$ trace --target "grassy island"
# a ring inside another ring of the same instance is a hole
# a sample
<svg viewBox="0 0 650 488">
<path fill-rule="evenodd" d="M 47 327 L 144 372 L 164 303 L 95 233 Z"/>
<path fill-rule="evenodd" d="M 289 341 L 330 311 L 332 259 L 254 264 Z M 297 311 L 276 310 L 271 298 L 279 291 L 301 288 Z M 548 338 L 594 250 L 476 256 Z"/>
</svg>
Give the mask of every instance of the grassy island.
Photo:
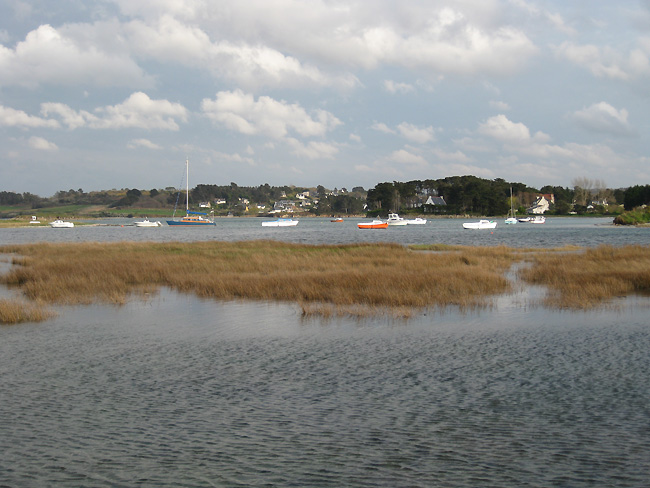
<svg viewBox="0 0 650 488">
<path fill-rule="evenodd" d="M 545 304 L 554 307 L 587 308 L 601 305 L 614 297 L 650 291 L 650 251 L 644 246 L 606 247 L 584 250 L 522 250 L 503 247 L 482 247 L 414 246 L 410 248 L 395 244 L 304 245 L 267 241 L 240 242 L 148 243 L 46 243 L 0 246 L 0 252 L 11 255 L 12 268 L 1 278 L 6 285 L 18 287 L 27 302 L 0 302 L 0 321 L 42 320 L 48 317 L 47 305 L 104 303 L 123 304 L 129 299 L 155 292 L 161 287 L 221 300 L 244 299 L 292 302 L 299 303 L 305 315 L 369 315 L 387 313 L 405 317 L 429 307 L 457 307 L 462 309 L 489 306 L 494 297 L 512 291 L 513 282 L 506 275 L 515 262 L 528 262 L 516 272 L 523 282 L 547 286 L 549 290 Z"/>
</svg>

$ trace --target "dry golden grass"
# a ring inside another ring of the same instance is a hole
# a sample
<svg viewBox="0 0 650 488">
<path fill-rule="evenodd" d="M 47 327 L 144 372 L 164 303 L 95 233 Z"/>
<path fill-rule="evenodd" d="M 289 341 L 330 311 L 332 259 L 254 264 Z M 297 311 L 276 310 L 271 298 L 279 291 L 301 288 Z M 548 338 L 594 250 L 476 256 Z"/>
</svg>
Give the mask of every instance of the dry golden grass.
<svg viewBox="0 0 650 488">
<path fill-rule="evenodd" d="M 380 314 L 407 317 L 427 307 L 449 307 L 470 308 L 490 305 L 493 297 L 510 291 L 512 285 L 505 275 L 514 262 L 526 260 L 532 263 L 518 274 L 526 282 L 548 286 L 549 290 L 547 304 L 556 307 L 584 308 L 598 305 L 616 296 L 646 292 L 650 289 L 650 254 L 647 247 L 631 246 L 621 248 L 603 247 L 579 252 L 572 248 L 550 250 L 518 249 L 503 247 L 416 247 L 436 252 L 419 252 L 395 244 L 301 245 L 267 241 L 248 242 L 144 243 L 81 243 L 16 245 L 0 247 L 0 252 L 14 254 L 12 269 L 1 278 L 6 284 L 19 288 L 30 301 L 54 304 L 86 304 L 96 302 L 122 304 L 134 296 L 155 291 L 164 286 L 178 291 L 222 300 L 241 299 L 294 302 L 300 304 L 305 315 L 329 316 L 342 314 L 359 316 Z"/>
<path fill-rule="evenodd" d="M 577 309 L 584 309 L 596 307 L 614 298 L 636 294 L 647 294 L 650 290 L 650 248 L 642 246 L 633 245 L 622 247 L 603 246 L 578 253 L 550 254 L 539 253 L 535 255 L 532 266 L 521 270 L 519 274 L 524 281 L 548 287 L 548 293 L 545 304 L 553 307 Z"/>
<path fill-rule="evenodd" d="M 437 306 L 477 307 L 487 304 L 490 296 L 506 292 L 511 285 L 503 275 L 512 262 L 512 253 L 502 248 L 499 252 L 470 250 L 445 253 L 417 253 L 394 244 L 371 244 L 316 246 L 257 241 L 253 242 L 145 243 L 123 243 L 39 244 L 2 247 L 0 251 L 15 253 L 14 268 L 2 278 L 7 284 L 19 287 L 28 299 L 61 304 L 85 304 L 97 301 L 118 304 L 124 303 L 132 295 L 152 291 L 162 286 L 204 297 L 288 301 L 304 304 L 305 313 L 310 314 L 319 307 L 323 310 L 335 308 L 339 313 L 363 314 L 370 310 L 403 310 Z"/>
<path fill-rule="evenodd" d="M 2 299 L 0 302 L 0 323 L 7 324 L 13 324 L 25 322 L 37 322 L 49 319 L 54 316 L 54 312 L 43 305 L 25 302 L 24 300 L 16 300 Z"/>
</svg>

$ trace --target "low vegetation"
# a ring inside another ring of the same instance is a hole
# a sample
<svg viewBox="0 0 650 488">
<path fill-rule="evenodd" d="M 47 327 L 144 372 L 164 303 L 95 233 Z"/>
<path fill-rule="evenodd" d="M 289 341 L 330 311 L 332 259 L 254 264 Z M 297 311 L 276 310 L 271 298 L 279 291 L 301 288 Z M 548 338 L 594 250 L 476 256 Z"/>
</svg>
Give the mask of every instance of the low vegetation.
<svg viewBox="0 0 650 488">
<path fill-rule="evenodd" d="M 558 308 L 581 309 L 593 308 L 618 297 L 623 297 L 635 294 L 647 294 L 650 290 L 650 248 L 642 246 L 634 245 L 622 247 L 603 246 L 578 253 L 536 253 L 533 259 L 533 266 L 520 269 L 520 277 L 528 283 L 546 286 L 548 290 L 545 301 L 545 305 Z"/>
<path fill-rule="evenodd" d="M 650 224 L 650 207 L 639 207 L 632 210 L 623 213 L 615 218 L 613 222 L 618 225 L 639 225 Z"/>
<path fill-rule="evenodd" d="M 44 305 L 27 302 L 23 300 L 0 299 L 0 323 L 7 324 L 13 324 L 25 322 L 37 322 L 49 319 L 54 316 L 54 312 Z"/>
<path fill-rule="evenodd" d="M 95 302 L 123 304 L 132 297 L 155 292 L 161 287 L 221 300 L 248 299 L 300 303 L 304 315 L 374 315 L 384 313 L 405 317 L 427 308 L 457 307 L 461 309 L 490 306 L 494 297 L 512 291 L 512 283 L 506 276 L 514 263 L 524 261 L 530 263 L 518 272 L 524 282 L 548 286 L 547 305 L 578 309 L 598 306 L 611 298 L 650 291 L 650 252 L 643 246 L 608 247 L 586 250 L 521 250 L 503 247 L 478 247 L 420 246 L 410 249 L 396 244 L 302 245 L 267 241 L 243 242 L 147 243 L 43 243 L 0 247 L 0 252 L 13 253 L 12 267 L 1 279 L 7 285 L 18 288 L 31 303 L 60 304 L 87 304 Z"/>
</svg>

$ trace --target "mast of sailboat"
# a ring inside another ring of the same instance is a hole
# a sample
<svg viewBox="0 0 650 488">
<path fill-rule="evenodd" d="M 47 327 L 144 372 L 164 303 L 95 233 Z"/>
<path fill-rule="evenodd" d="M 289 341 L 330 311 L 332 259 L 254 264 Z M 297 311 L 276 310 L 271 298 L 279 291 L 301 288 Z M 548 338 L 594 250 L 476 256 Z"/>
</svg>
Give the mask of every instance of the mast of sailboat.
<svg viewBox="0 0 650 488">
<path fill-rule="evenodd" d="M 190 159 L 186 158 L 186 214 L 189 214 L 189 160 Z"/>
</svg>

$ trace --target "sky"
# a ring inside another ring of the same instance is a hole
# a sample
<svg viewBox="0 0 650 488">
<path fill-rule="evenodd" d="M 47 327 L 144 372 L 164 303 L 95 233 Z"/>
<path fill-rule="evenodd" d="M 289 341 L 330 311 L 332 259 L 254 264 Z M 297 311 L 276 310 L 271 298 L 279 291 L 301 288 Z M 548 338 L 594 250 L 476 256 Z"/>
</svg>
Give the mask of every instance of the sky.
<svg viewBox="0 0 650 488">
<path fill-rule="evenodd" d="M 185 160 L 189 159 L 189 184 L 256 186 L 260 185 L 368 189 L 382 182 L 421 180 L 466 175 L 524 183 L 536 189 L 546 185 L 570 187 L 579 179 L 599 180 L 611 189 L 650 183 L 650 0 L 186 0 L 0 0 L 0 190 L 50 196 L 61 190 L 157 189 L 184 186 Z"/>
</svg>

